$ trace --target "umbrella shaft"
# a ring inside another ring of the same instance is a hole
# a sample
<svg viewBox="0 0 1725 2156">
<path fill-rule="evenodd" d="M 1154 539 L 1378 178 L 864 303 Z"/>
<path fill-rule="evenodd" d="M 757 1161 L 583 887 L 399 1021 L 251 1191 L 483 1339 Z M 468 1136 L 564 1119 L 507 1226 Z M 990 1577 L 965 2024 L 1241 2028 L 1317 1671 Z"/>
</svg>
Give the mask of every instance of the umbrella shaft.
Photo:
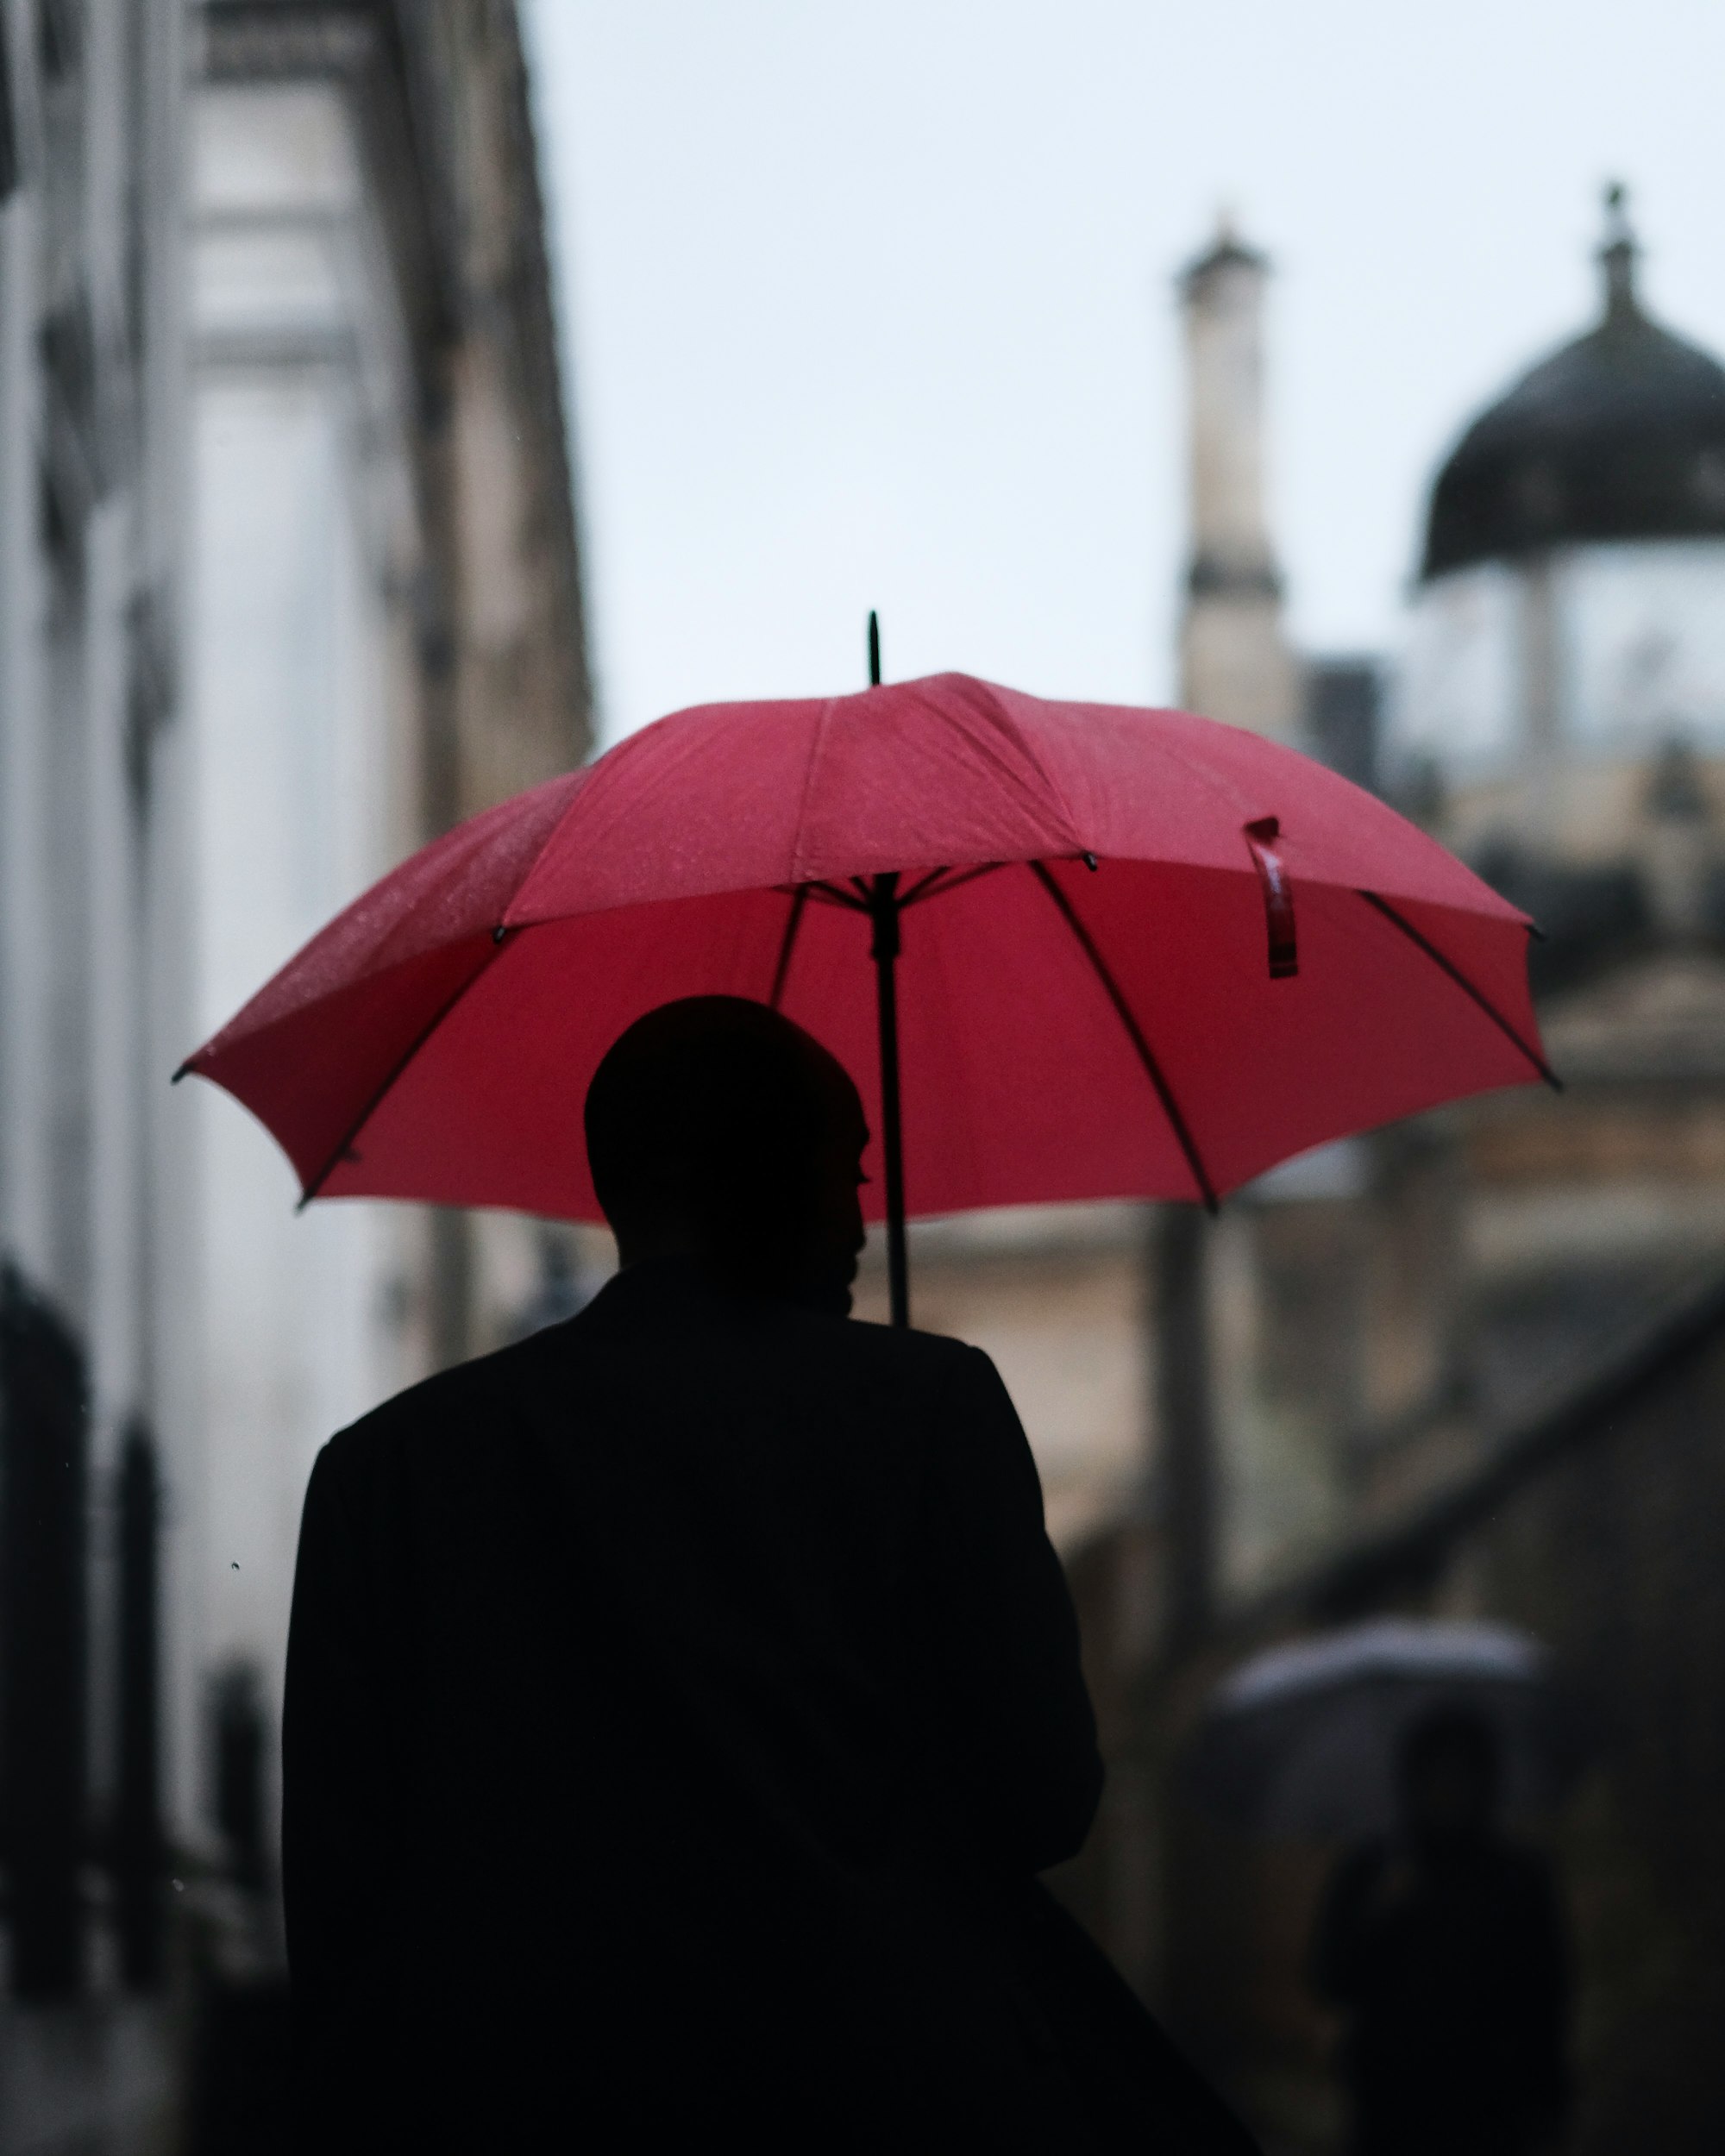
<svg viewBox="0 0 1725 2156">
<path fill-rule="evenodd" d="M 907 1265 L 902 1156 L 895 968 L 900 945 L 897 874 L 892 871 L 872 879 L 870 910 L 874 924 L 873 956 L 876 969 L 881 1107 L 881 1145 L 884 1166 L 891 1322 L 895 1328 L 909 1327 Z"/>
</svg>

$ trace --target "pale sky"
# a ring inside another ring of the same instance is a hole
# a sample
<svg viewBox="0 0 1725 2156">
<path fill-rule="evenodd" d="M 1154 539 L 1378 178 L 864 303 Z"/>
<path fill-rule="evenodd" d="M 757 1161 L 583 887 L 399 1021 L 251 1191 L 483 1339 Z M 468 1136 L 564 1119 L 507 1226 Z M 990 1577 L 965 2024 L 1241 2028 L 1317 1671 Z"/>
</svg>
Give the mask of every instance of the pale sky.
<svg viewBox="0 0 1725 2156">
<path fill-rule="evenodd" d="M 1137 702 L 1168 699 L 1185 518 L 1175 272 L 1208 240 L 1222 204 L 1276 264 L 1269 322 L 1273 517 L 1296 639 L 1307 649 L 1394 649 L 1426 486 L 1459 426 L 1521 368 L 1592 318 L 1602 184 L 1626 179 L 1652 311 L 1695 340 L 1725 353 L 1725 7 L 1717 0 L 1452 0 L 1437 9 L 1381 0 L 525 0 L 568 365 L 601 721 L 607 739 L 678 705 L 726 697 L 836 693 L 863 684 L 866 611 L 880 608 L 888 679 L 957 667 L 1039 693 Z"/>
</svg>

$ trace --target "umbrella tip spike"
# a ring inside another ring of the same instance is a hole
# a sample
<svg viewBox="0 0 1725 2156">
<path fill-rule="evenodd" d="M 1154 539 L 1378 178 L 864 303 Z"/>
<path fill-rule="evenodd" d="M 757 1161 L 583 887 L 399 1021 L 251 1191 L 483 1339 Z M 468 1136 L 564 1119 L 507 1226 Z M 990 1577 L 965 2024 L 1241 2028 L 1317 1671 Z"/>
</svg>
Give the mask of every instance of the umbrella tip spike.
<svg viewBox="0 0 1725 2156">
<path fill-rule="evenodd" d="M 868 651 L 870 686 L 880 686 L 881 682 L 879 617 L 875 610 L 870 609 L 868 617 Z"/>
<path fill-rule="evenodd" d="M 192 1066 L 189 1058 L 173 1071 L 170 1082 L 173 1085 L 177 1085 L 187 1075 L 191 1074 Z"/>
<path fill-rule="evenodd" d="M 1080 858 L 1088 871 L 1095 873 L 1099 870 L 1099 860 L 1095 854 L 1087 849 L 1081 854 Z"/>
</svg>

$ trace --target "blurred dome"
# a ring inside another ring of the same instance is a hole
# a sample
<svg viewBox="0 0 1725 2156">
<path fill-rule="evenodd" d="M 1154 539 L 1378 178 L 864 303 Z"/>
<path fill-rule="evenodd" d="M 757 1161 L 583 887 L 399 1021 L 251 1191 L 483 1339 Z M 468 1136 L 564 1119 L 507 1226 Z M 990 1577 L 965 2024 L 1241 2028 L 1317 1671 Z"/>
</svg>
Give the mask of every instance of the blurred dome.
<svg viewBox="0 0 1725 2156">
<path fill-rule="evenodd" d="M 1605 309 L 1599 325 L 1534 367 L 1470 427 L 1439 474 L 1432 497 L 1421 573 L 1427 580 L 1473 563 L 1574 542 L 1725 535 L 1725 367 L 1648 319 L 1634 290 L 1636 248 L 1623 213 L 1622 190 L 1614 187 L 1607 195 L 1608 231 L 1601 255 Z"/>
</svg>

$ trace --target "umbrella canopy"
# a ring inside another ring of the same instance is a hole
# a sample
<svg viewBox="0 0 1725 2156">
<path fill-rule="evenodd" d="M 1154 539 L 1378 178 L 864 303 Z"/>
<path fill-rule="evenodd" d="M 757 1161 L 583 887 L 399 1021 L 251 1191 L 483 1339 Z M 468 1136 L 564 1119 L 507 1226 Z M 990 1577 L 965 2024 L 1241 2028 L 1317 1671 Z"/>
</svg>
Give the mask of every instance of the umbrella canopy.
<svg viewBox="0 0 1725 2156">
<path fill-rule="evenodd" d="M 425 847 L 334 920 L 185 1066 L 234 1093 L 273 1131 L 311 1196 L 382 1195 L 598 1219 L 580 1127 L 584 1091 L 602 1053 L 632 1019 L 673 997 L 724 992 L 775 1003 L 821 1040 L 857 1078 L 883 1158 L 868 1195 L 876 1215 L 1126 1195 L 1208 1201 L 1315 1144 L 1465 1094 L 1546 1075 L 1526 981 L 1527 918 L 1385 805 L 1306 759 L 1251 734 L 1178 712 L 1049 702 L 953 674 L 831 699 L 706 706 L 658 721 L 584 769 L 542 785 Z"/>
<path fill-rule="evenodd" d="M 1389 1620 L 1376 1620 L 1268 1651 L 1246 1663 L 1214 1695 L 1186 1760 L 1186 1788 L 1197 1804 L 1223 1821 L 1265 1834 L 1329 1838 L 1389 1831 L 1396 1820 L 1396 1755 L 1405 1732 L 1435 1708 L 1460 1705 L 1483 1716 L 1496 1731 L 1504 1759 L 1506 1805 L 1515 1813 L 1546 1808 L 1562 1796 L 1586 1756 L 1585 1733 L 1573 1704 L 1552 1681 L 1547 1650 L 1525 1633 L 1494 1624 Z"/>
</svg>

